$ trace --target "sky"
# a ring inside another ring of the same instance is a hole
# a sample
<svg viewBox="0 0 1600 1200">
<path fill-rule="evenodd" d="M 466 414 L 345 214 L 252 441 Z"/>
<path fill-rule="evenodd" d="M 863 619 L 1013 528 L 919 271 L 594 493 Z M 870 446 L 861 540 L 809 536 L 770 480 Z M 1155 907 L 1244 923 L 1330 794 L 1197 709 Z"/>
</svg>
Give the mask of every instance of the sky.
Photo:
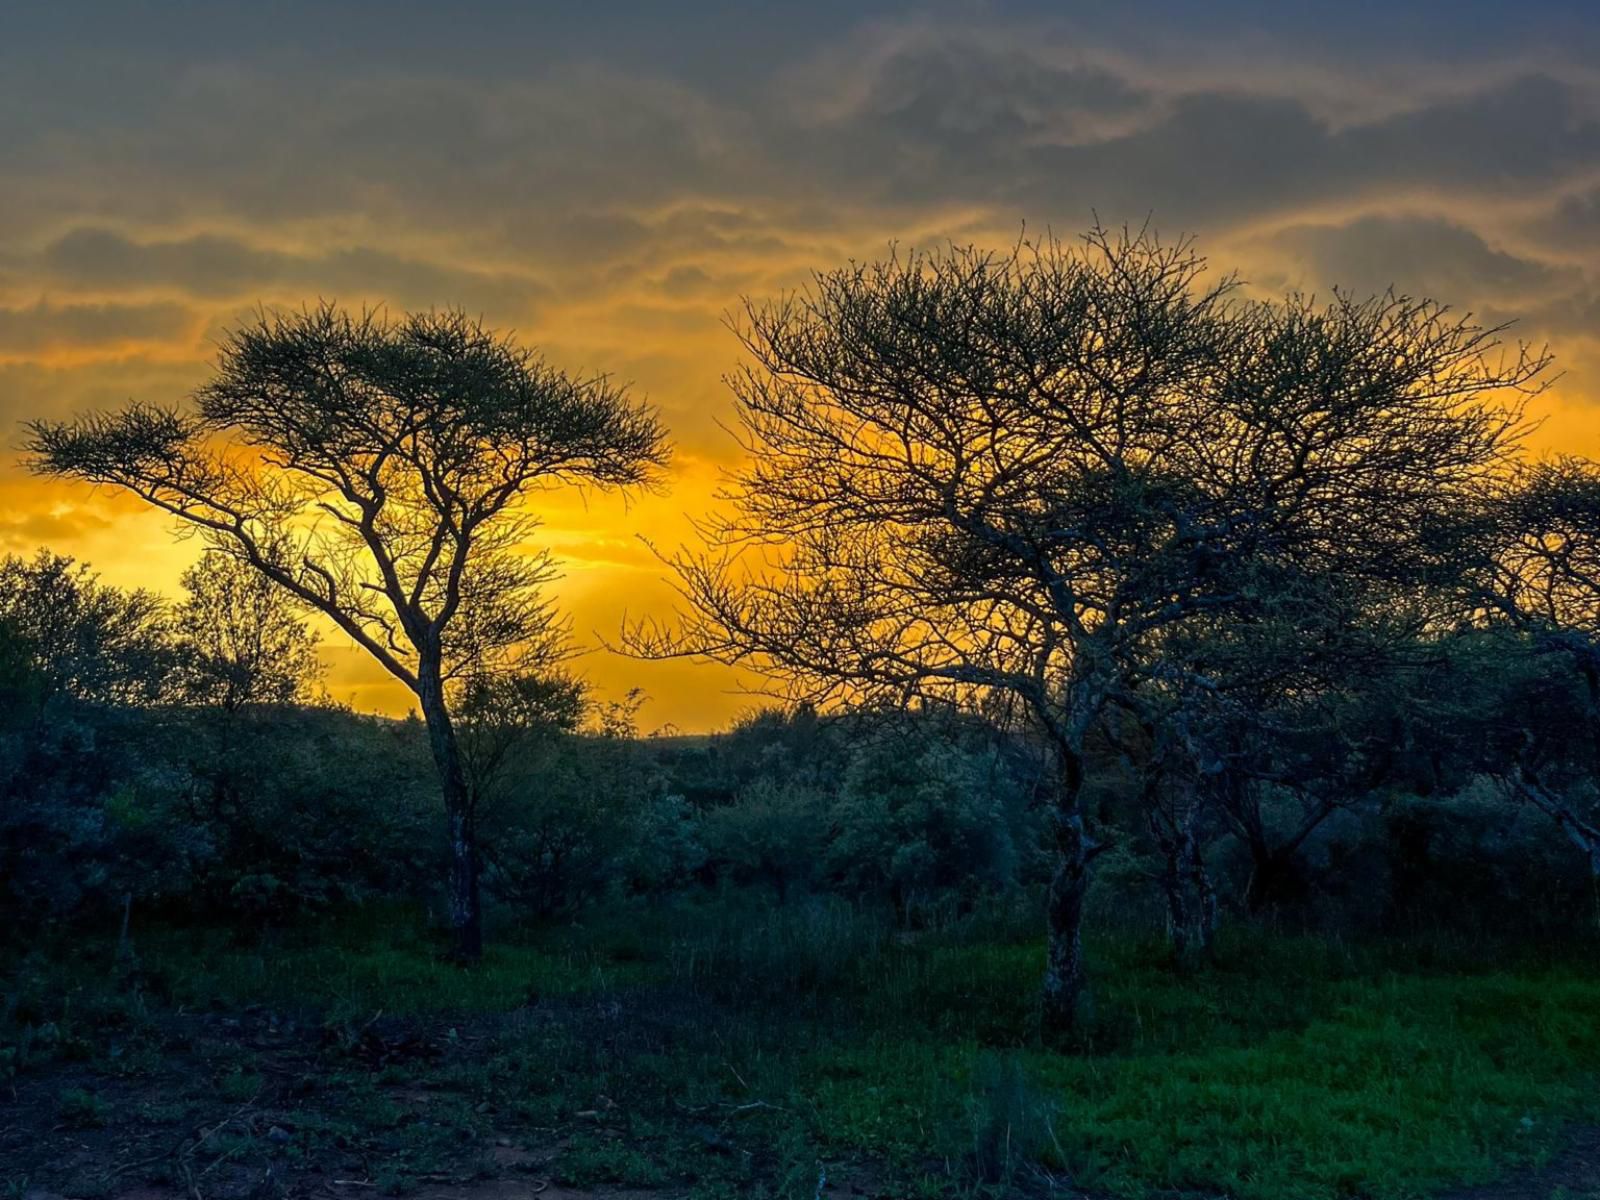
<svg viewBox="0 0 1600 1200">
<path fill-rule="evenodd" d="M 675 598 L 643 536 L 668 551 L 686 540 L 737 456 L 724 377 L 739 361 L 723 317 L 741 301 L 804 284 L 809 272 L 884 254 L 891 244 L 1010 244 L 1024 228 L 1070 236 L 1098 218 L 1196 235 L 1202 252 L 1261 292 L 1402 289 L 1470 310 L 1554 351 L 1563 375 L 1537 406 L 1536 452 L 1600 453 L 1600 6 L 1551 0 L 1304 3 L 1185 2 L 913 3 L 616 0 L 581 4 L 467 0 L 0 0 L 0 458 L 0 555 L 48 547 L 91 563 L 107 581 L 171 591 L 200 546 L 125 496 L 32 477 L 19 464 L 20 422 L 145 401 L 180 402 L 208 376 L 220 335 L 258 309 L 326 301 L 403 310 L 461 306 L 577 373 L 608 372 L 661 409 L 677 448 L 665 490 L 631 498 L 570 493 L 544 499 L 541 538 L 564 564 L 556 594 L 586 652 L 575 664 L 606 698 L 642 686 L 646 729 L 711 730 L 753 705 L 752 679 L 713 665 L 630 662 L 601 648 L 627 614 L 668 614 Z M 337 634 L 327 635 L 330 693 L 360 709 L 404 713 L 409 697 Z"/>
</svg>

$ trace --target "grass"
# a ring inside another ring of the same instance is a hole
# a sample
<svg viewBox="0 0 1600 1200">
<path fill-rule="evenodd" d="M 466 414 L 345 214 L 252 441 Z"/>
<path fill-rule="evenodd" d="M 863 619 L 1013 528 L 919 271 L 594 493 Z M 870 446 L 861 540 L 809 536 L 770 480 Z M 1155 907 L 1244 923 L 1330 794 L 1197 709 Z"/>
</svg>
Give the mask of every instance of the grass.
<svg viewBox="0 0 1600 1200">
<path fill-rule="evenodd" d="M 377 1007 L 392 1015 L 505 1011 L 548 997 L 619 989 L 645 982 L 652 975 L 644 964 L 621 962 L 582 944 L 492 943 L 475 969 L 463 971 L 435 952 L 433 940 L 420 934 L 415 920 L 400 916 L 392 926 L 365 919 L 336 927 L 329 933 L 283 935 L 263 945 L 240 946 L 223 930 L 159 930 L 140 946 L 143 971 L 160 982 L 164 998 L 172 1003 L 227 1008 L 256 1004 L 287 1011 L 309 1009 L 338 1020 L 370 1015 Z"/>
<path fill-rule="evenodd" d="M 1079 1181 L 1120 1195 L 1137 1196 L 1162 1188 L 1258 1197 L 1411 1196 L 1443 1185 L 1487 1178 L 1500 1163 L 1532 1156 L 1548 1146 L 1560 1118 L 1594 1117 L 1596 986 L 1554 973 L 1515 980 L 1480 978 L 1373 980 L 1366 989 L 1339 987 L 1327 1014 L 1242 1047 L 1225 1023 L 1188 1022 L 1189 1046 L 1073 1058 L 1027 1048 L 1013 1053 L 1023 1099 L 1000 1097 L 1007 1128 L 1024 1132 L 1022 1153 Z M 986 1053 L 978 1043 L 942 1045 L 897 1040 L 824 1055 L 811 1065 L 817 1103 L 837 1136 L 853 1145 L 914 1149 L 927 1120 L 951 1108 L 952 1094 L 967 1080 L 982 1145 L 982 1122 L 993 1122 L 996 1090 L 973 1072 Z"/>
<path fill-rule="evenodd" d="M 381 1015 L 447 1023 L 443 1057 L 401 1065 L 361 1061 L 353 1033 L 318 1060 L 324 1098 L 294 1128 L 328 1128 L 327 1144 L 366 1136 L 385 1148 L 390 1191 L 487 1139 L 535 1131 L 561 1149 L 551 1172 L 568 1183 L 675 1189 L 697 1195 L 814 1196 L 820 1174 L 867 1168 L 886 1195 L 985 1195 L 1069 1185 L 1123 1198 L 1190 1193 L 1253 1200 L 1399 1200 L 1485 1179 L 1550 1153 L 1568 1122 L 1600 1122 L 1600 969 L 1580 955 L 1495 954 L 1464 944 L 1353 945 L 1243 933 L 1224 940 L 1213 965 L 1190 975 L 1173 972 L 1159 943 L 1123 937 L 1095 941 L 1092 1003 L 1076 1044 L 1061 1051 L 1040 1043 L 1033 997 L 1043 948 L 1006 922 L 900 939 L 877 917 L 838 906 L 801 904 L 774 910 L 718 905 L 620 913 L 587 925 L 504 936 L 472 972 L 444 964 L 414 922 L 391 914 L 246 946 L 197 930 L 148 932 L 139 940 L 144 990 L 114 992 L 97 951 L 12 964 L 5 1046 L 28 1046 L 22 1074 L 76 1058 L 111 1073 L 110 1043 L 125 1060 L 155 1010 L 243 1011 L 253 1004 L 350 1032 Z M 263 1088 L 264 1068 L 249 1060 L 220 1063 L 208 1087 L 221 1103 L 246 1103 Z M 106 1098 L 78 1084 L 58 1101 L 61 1121 L 84 1127 L 108 1120 Z M 390 1094 L 402 1086 L 438 1094 L 418 1122 Z M 296 1133 L 295 1147 L 316 1149 L 313 1132 Z"/>
</svg>

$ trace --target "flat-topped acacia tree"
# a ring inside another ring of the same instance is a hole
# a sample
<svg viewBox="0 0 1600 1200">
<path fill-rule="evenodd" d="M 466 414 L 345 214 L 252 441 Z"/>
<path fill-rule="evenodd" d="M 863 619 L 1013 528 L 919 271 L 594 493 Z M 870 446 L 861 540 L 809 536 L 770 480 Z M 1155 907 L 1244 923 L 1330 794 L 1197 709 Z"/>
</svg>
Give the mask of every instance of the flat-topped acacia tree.
<svg viewBox="0 0 1600 1200">
<path fill-rule="evenodd" d="M 747 307 L 737 328 L 750 360 L 732 379 L 747 459 L 726 490 L 726 513 L 707 522 L 708 547 L 671 559 L 687 606 L 680 627 L 643 623 L 624 630 L 624 644 L 642 656 L 688 655 L 756 665 L 808 698 L 904 703 L 926 695 L 1026 713 L 1054 760 L 1054 875 L 1048 891 L 1043 1015 L 1051 1028 L 1072 1024 L 1083 980 L 1080 922 L 1096 842 L 1082 805 L 1086 738 L 1155 666 L 1181 669 L 1160 647 L 1188 623 L 1256 614 L 1265 577 L 1331 573 L 1403 587 L 1428 573 L 1416 536 L 1483 485 L 1518 440 L 1519 394 L 1537 386 L 1543 355 L 1496 352 L 1496 332 L 1404 296 L 1249 303 L 1226 278 L 1212 278 L 1188 243 L 1095 230 L 1079 248 L 1049 239 L 999 254 L 958 247 L 820 273 L 806 291 Z"/>
<path fill-rule="evenodd" d="M 451 712 L 451 687 L 475 673 L 515 668 L 547 656 L 560 631 L 539 589 L 550 575 L 549 559 L 524 545 L 536 517 L 526 504 L 532 495 L 559 484 L 622 488 L 650 484 L 669 453 L 656 413 L 603 377 L 576 379 L 459 312 L 422 313 L 395 319 L 323 305 L 309 311 L 263 317 L 225 338 L 215 376 L 184 409 L 140 405 L 67 423 L 32 422 L 27 444 L 35 471 L 125 488 L 201 533 L 209 545 L 247 564 L 337 625 L 417 697 L 443 790 L 450 842 L 449 905 L 456 955 L 471 961 L 482 952 L 475 820 Z"/>
</svg>

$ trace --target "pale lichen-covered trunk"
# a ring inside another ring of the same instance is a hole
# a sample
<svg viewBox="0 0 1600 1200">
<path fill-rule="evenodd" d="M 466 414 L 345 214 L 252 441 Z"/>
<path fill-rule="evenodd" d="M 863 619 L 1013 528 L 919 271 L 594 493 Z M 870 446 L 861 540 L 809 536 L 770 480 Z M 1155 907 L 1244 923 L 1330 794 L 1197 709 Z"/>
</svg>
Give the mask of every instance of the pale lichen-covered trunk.
<svg viewBox="0 0 1600 1200">
<path fill-rule="evenodd" d="M 1199 834 L 1200 808 L 1196 798 L 1190 796 L 1177 809 L 1172 831 L 1162 839 L 1166 857 L 1163 881 L 1168 911 L 1167 924 L 1175 958 L 1180 965 L 1186 966 L 1210 951 L 1217 923 L 1217 902 L 1201 849 Z"/>
<path fill-rule="evenodd" d="M 425 664 L 419 674 L 419 699 L 429 736 L 430 746 L 442 787 L 450 852 L 448 883 L 448 907 L 454 956 L 463 962 L 475 962 L 482 954 L 482 929 L 475 814 L 452 722 L 446 706 L 438 664 Z"/>
</svg>

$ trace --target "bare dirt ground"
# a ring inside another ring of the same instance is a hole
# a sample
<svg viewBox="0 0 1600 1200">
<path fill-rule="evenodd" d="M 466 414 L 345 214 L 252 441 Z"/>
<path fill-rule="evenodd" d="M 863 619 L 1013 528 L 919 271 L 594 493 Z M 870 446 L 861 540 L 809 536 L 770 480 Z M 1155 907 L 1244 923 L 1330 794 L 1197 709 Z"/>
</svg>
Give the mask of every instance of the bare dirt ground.
<svg viewBox="0 0 1600 1200">
<path fill-rule="evenodd" d="M 262 1012 L 236 1017 L 198 1014 L 163 1020 L 159 1055 L 120 1068 L 118 1060 L 136 1053 L 112 1044 L 110 1060 L 56 1063 L 24 1075 L 0 1094 L 0 1178 L 12 1200 L 169 1200 L 282 1200 L 403 1194 L 416 1200 L 491 1200 L 538 1196 L 551 1200 L 615 1200 L 683 1194 L 684 1189 L 578 1185 L 561 1179 L 556 1165 L 577 1134 L 601 1150 L 626 1138 L 625 1123 L 598 1099 L 573 1128 L 540 1124 L 480 1099 L 476 1075 L 460 1070 L 490 1034 L 440 1022 L 377 1019 L 354 1031 L 309 1027 Z"/>
</svg>

